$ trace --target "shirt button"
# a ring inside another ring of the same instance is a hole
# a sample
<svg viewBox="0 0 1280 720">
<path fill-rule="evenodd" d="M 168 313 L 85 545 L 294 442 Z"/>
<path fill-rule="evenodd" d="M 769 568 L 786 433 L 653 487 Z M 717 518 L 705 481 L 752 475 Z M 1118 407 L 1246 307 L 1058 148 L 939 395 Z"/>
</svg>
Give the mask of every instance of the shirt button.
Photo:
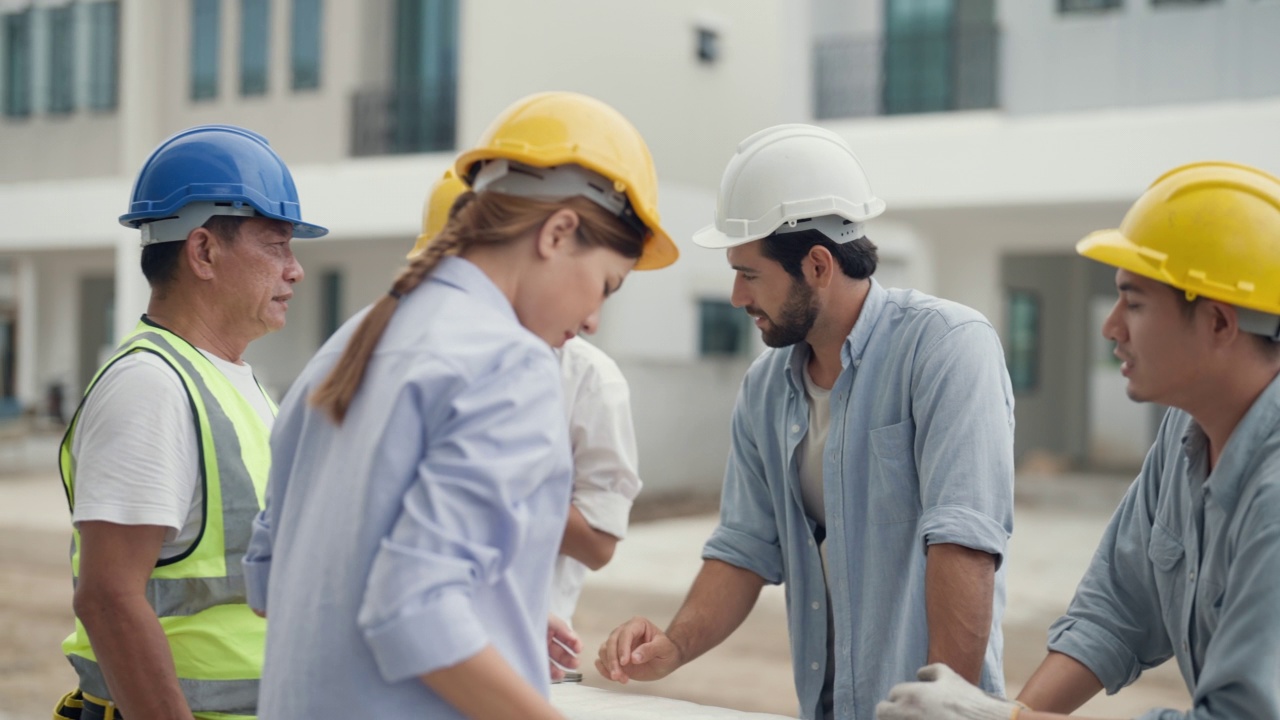
<svg viewBox="0 0 1280 720">
<path fill-rule="evenodd" d="M 811 605 L 812 609 L 816 610 L 820 609 L 820 604 L 818 601 L 814 601 Z"/>
<path fill-rule="evenodd" d="M 1188 644 L 1185 640 L 1181 642 L 1181 647 L 1184 652 L 1188 652 Z"/>
<path fill-rule="evenodd" d="M 793 424 L 790 429 L 792 433 L 798 433 L 801 427 L 797 424 Z"/>
<path fill-rule="evenodd" d="M 818 662 L 815 662 L 811 663 L 811 670 L 816 671 L 818 670 L 820 666 Z"/>
<path fill-rule="evenodd" d="M 808 540 L 808 544 L 809 546 L 813 546 L 815 545 L 815 541 L 811 536 Z"/>
</svg>

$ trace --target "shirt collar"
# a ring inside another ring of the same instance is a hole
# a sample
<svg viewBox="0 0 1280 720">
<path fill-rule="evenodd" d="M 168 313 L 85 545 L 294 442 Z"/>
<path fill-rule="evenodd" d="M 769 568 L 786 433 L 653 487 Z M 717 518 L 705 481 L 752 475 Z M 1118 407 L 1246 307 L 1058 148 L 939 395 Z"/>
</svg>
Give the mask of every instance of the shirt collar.
<svg viewBox="0 0 1280 720">
<path fill-rule="evenodd" d="M 1233 512 L 1246 483 L 1252 478 L 1250 471 L 1255 463 L 1257 451 L 1280 427 L 1280 376 L 1276 376 L 1252 405 L 1231 434 L 1225 448 L 1207 482 L 1212 498 L 1229 513 Z M 1183 439 L 1185 452 L 1190 453 L 1193 447 L 1201 447 L 1203 452 L 1207 452 L 1207 440 L 1198 424 L 1193 423 Z"/>
<path fill-rule="evenodd" d="M 430 281 L 439 282 L 460 289 L 484 304 L 500 312 L 514 320 L 518 320 L 510 301 L 486 274 L 478 266 L 463 258 L 455 256 L 449 256 L 442 259 L 429 277 Z"/>
<path fill-rule="evenodd" d="M 852 363 L 856 365 L 861 359 L 887 300 L 887 291 L 871 276 L 869 290 L 855 323 L 841 348 L 841 363 L 842 371 Z M 810 347 L 807 342 L 801 341 L 790 347 L 790 355 L 785 366 L 787 377 L 793 389 L 803 392 L 803 374 L 810 351 Z"/>
</svg>

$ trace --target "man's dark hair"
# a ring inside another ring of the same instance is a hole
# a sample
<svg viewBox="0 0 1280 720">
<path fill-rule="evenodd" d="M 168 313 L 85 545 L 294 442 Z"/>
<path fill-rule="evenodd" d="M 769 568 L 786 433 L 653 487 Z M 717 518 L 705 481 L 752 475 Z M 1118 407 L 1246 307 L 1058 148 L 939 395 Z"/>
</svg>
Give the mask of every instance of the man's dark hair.
<svg viewBox="0 0 1280 720">
<path fill-rule="evenodd" d="M 1274 341 L 1267 337 L 1253 333 L 1246 333 L 1250 335 L 1264 358 L 1269 361 L 1280 360 L 1280 342 Z M 1187 299 L 1186 292 L 1178 288 L 1166 285 L 1175 295 L 1178 301 L 1185 319 L 1189 321 L 1194 317 L 1196 308 L 1203 297 L 1198 295 L 1192 300 Z"/>
<path fill-rule="evenodd" d="M 820 245 L 830 252 L 846 275 L 855 279 L 866 279 L 875 272 L 878 262 L 877 247 L 865 236 L 846 243 L 835 243 L 820 231 L 813 229 L 779 235 L 775 233 L 763 238 L 762 255 L 777 262 L 795 279 L 803 279 L 802 262 L 814 245 Z"/>
<path fill-rule="evenodd" d="M 141 265 L 142 272 L 152 288 L 162 287 L 173 281 L 186 240 L 155 243 L 142 248 Z M 216 215 L 211 217 L 202 227 L 208 230 L 224 243 L 233 242 L 237 236 L 242 223 L 247 217 Z"/>
</svg>

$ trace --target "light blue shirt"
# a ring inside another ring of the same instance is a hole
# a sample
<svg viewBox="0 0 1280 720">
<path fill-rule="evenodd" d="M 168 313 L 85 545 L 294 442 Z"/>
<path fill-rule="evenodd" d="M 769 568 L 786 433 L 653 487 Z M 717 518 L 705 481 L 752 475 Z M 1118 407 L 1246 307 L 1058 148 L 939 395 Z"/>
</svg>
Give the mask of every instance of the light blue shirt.
<svg viewBox="0 0 1280 720">
<path fill-rule="evenodd" d="M 1050 628 L 1049 649 L 1069 655 L 1088 667 L 1112 694 L 1136 680 L 1142 672 L 1175 657 L 1194 702 L 1190 713 L 1159 708 L 1142 715 L 1143 720 L 1280 718 L 1280 378 L 1274 379 L 1235 428 L 1212 472 L 1208 473 L 1208 440 L 1200 427 L 1183 411 L 1168 411 L 1143 467 L 1112 520 L 1065 616 Z"/>
<path fill-rule="evenodd" d="M 924 579 L 928 544 L 955 543 L 1002 557 L 1013 525 L 1013 398 L 998 337 L 984 317 L 967 307 L 907 290 L 886 290 L 873 280 L 862 311 L 841 350 L 842 371 L 831 391 L 831 422 L 823 458 L 826 546 L 834 628 L 835 717 L 872 720 L 875 706 L 896 683 L 911 680 L 927 660 L 928 642 Z M 814 528 L 803 507 L 795 448 L 808 430 L 808 407 L 802 377 L 810 348 L 804 344 L 767 351 L 752 365 L 743 383 L 732 420 L 732 444 L 723 491 L 720 523 L 702 554 L 754 572 L 771 584 L 785 582 L 795 683 L 803 718 L 821 717 L 819 706 L 827 659 L 827 596 Z M 1003 567 L 996 574 L 992 627 L 981 683 L 988 691 L 1003 693 L 1001 620 L 1004 604 Z"/>
<path fill-rule="evenodd" d="M 259 516 L 244 564 L 250 605 L 269 610 L 268 630 L 259 711 L 264 719 L 463 717 L 419 680 L 420 675 L 460 663 L 490 644 L 537 690 L 550 692 L 546 637 L 549 582 L 570 506 L 571 466 L 558 364 L 549 346 L 520 325 L 506 297 L 475 265 L 458 258 L 446 258 L 428 280 L 402 300 L 376 350 L 343 425 L 336 426 L 307 402 L 309 395 L 328 374 L 364 313 L 345 324 L 308 364 L 282 404 L 272 435 L 273 459 L 266 510 Z"/>
</svg>

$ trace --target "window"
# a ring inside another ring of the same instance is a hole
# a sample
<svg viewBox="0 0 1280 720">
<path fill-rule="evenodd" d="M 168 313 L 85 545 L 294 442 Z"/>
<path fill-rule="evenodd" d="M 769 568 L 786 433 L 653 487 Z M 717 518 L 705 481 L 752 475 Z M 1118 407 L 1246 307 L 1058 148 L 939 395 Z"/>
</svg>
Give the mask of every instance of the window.
<svg viewBox="0 0 1280 720">
<path fill-rule="evenodd" d="M 1122 0 L 1058 0 L 1059 13 L 1065 14 L 1122 8 Z"/>
<path fill-rule="evenodd" d="M 1011 290 L 1008 295 L 1008 335 L 1007 362 L 1012 388 L 1015 394 L 1034 392 L 1038 386 L 1040 327 L 1040 299 L 1035 293 L 1021 290 Z"/>
<path fill-rule="evenodd" d="M 89 25 L 89 107 L 94 110 L 114 110 L 117 104 L 119 65 L 119 28 L 120 4 L 118 0 L 107 2 L 94 2 L 87 5 Z"/>
<path fill-rule="evenodd" d="M 31 71 L 32 49 L 31 25 L 32 11 L 28 9 L 20 12 L 3 15 L 3 36 L 5 52 L 4 77 L 4 114 L 9 117 L 22 118 L 29 116 L 31 112 Z"/>
<path fill-rule="evenodd" d="M 247 96 L 262 95 L 266 93 L 268 72 L 269 16 L 270 8 L 268 0 L 241 0 L 241 20 L 240 87 L 241 95 Z"/>
<path fill-rule="evenodd" d="M 951 108 L 954 6 L 951 0 L 889 0 L 886 7 L 885 30 L 883 98 L 885 114 L 891 114 L 942 111 Z"/>
<path fill-rule="evenodd" d="M 192 13 L 191 97 L 194 101 L 215 98 L 218 93 L 218 79 L 220 20 L 220 0 L 193 0 Z"/>
<path fill-rule="evenodd" d="M 708 64 L 712 64 L 718 60 L 719 54 L 719 34 L 714 30 L 707 27 L 698 27 L 696 30 L 696 54 L 697 58 L 701 63 Z"/>
<path fill-rule="evenodd" d="M 296 90 L 315 89 L 320 86 L 322 9 L 321 0 L 294 0 L 291 28 L 291 62 L 292 88 Z"/>
<path fill-rule="evenodd" d="M 748 353 L 751 347 L 750 336 L 753 327 L 750 318 L 742 309 L 733 307 L 730 302 L 716 299 L 701 299 L 699 303 L 699 355 L 704 356 L 733 356 Z"/>
<path fill-rule="evenodd" d="M 17 340 L 16 323 L 13 312 L 7 308 L 0 308 L 0 400 L 13 397 L 16 393 L 15 373 L 16 363 L 16 355 L 15 348 Z M 5 415 L 0 411 L 0 416 Z"/>
<path fill-rule="evenodd" d="M 343 278 L 341 270 L 329 270 L 324 272 L 321 279 L 321 326 L 320 331 L 321 343 L 328 339 L 341 325 L 344 320 L 342 309 Z"/>
<path fill-rule="evenodd" d="M 457 0 L 396 0 L 395 95 L 392 100 L 393 152 L 424 152 L 450 150 L 455 146 L 456 100 L 459 7 Z"/>
<path fill-rule="evenodd" d="M 70 5 L 46 8 L 48 37 L 47 49 L 48 53 L 48 70 L 49 74 L 47 106 L 49 114 L 68 114 L 74 109 L 75 67 L 74 38 L 74 7 Z"/>
<path fill-rule="evenodd" d="M 1171 6 L 1182 5 L 1192 5 L 1215 4 L 1220 2 L 1222 0 L 1151 0 L 1151 4 L 1154 6 L 1160 6 L 1167 5 Z"/>
</svg>

